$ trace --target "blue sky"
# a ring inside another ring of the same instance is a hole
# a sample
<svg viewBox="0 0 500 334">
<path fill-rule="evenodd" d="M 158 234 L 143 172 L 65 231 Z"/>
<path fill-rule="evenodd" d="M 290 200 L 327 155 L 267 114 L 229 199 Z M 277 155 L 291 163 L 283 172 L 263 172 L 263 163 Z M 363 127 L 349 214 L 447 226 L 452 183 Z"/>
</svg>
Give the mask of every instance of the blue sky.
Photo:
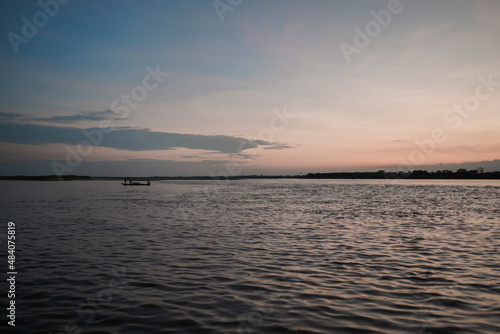
<svg viewBox="0 0 500 334">
<path fill-rule="evenodd" d="M 52 11 L 56 2 L 58 9 L 26 44 L 12 45 L 9 32 L 23 37 L 23 16 L 31 23 L 43 9 L 37 1 L 4 1 L 0 4 L 2 41 L 0 45 L 0 174 L 52 174 L 56 172 L 101 175 L 207 175 L 211 173 L 293 173 L 314 171 L 398 169 L 445 164 L 491 161 L 499 158 L 500 146 L 500 93 L 500 43 L 498 39 L 500 1 L 435 1 L 413 0 L 370 1 L 284 0 L 269 1 L 245 0 L 219 17 L 212 1 L 71 1 L 63 5 L 53 0 L 42 0 Z M 112 125 L 113 129 L 103 128 L 102 140 L 86 150 L 77 144 L 88 140 L 83 131 L 98 131 L 101 124 Z M 366 34 L 370 25 L 374 29 L 363 47 L 356 46 L 356 27 Z M 384 24 L 378 23 L 373 13 L 390 13 Z M 155 81 L 150 72 L 156 69 L 168 74 Z M 358 50 L 346 58 L 342 43 Z M 122 96 L 140 97 L 127 106 Z M 465 103 L 471 103 L 470 111 L 458 109 Z"/>
</svg>

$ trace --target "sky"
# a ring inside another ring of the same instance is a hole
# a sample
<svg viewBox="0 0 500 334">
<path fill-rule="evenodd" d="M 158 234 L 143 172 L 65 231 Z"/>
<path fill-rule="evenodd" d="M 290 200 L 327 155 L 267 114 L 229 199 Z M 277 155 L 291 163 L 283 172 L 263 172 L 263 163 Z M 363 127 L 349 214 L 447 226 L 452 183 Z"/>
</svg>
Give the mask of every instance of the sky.
<svg viewBox="0 0 500 334">
<path fill-rule="evenodd" d="M 441 0 L 340 1 L 328 0 L 195 0 L 94 1 L 62 0 L 21 1 L 8 0 L 0 2 L 0 175 L 74 174 L 100 176 L 155 176 L 293 174 L 313 172 L 435 169 L 484 166 L 486 170 L 500 170 L 500 20 L 500 0 Z"/>
</svg>

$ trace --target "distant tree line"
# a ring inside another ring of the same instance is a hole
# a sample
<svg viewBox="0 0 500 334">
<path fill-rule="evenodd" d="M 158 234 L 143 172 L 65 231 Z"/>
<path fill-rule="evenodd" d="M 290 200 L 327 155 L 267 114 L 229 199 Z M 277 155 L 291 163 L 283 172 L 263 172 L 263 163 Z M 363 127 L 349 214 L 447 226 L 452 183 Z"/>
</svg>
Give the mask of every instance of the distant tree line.
<svg viewBox="0 0 500 334">
<path fill-rule="evenodd" d="M 440 170 L 433 172 L 429 172 L 425 170 L 417 170 L 406 172 L 387 172 L 383 170 L 376 172 L 345 172 L 323 173 L 310 173 L 299 177 L 299 178 L 314 179 L 500 179 L 500 171 L 490 172 L 484 172 L 484 168 L 479 168 L 475 170 L 458 169 L 456 172 L 449 170 Z"/>
<path fill-rule="evenodd" d="M 30 176 L 21 175 L 17 176 L 0 176 L 0 180 L 19 180 L 42 181 L 57 181 L 61 180 L 65 181 L 78 180 L 91 180 L 93 179 L 89 176 L 69 175 L 52 175 L 34 176 Z"/>
<path fill-rule="evenodd" d="M 320 173 L 310 173 L 303 175 L 248 175 L 230 176 L 224 177 L 220 176 L 216 177 L 206 176 L 178 176 L 174 177 L 164 176 L 154 176 L 147 178 L 152 181 L 157 180 L 214 180 L 229 179 L 233 180 L 242 179 L 282 179 L 286 178 L 303 179 L 500 179 L 500 171 L 490 172 L 484 172 L 484 168 L 479 168 L 475 170 L 458 169 L 456 172 L 449 170 L 440 170 L 433 172 L 429 172 L 425 170 L 417 170 L 406 172 L 389 172 L 382 170 L 375 172 L 342 172 Z M 80 180 L 123 180 L 125 177 L 95 177 L 76 175 L 65 175 L 23 176 L 0 176 L 0 180 L 24 180 L 47 181 L 56 181 L 61 180 L 65 181 Z"/>
</svg>

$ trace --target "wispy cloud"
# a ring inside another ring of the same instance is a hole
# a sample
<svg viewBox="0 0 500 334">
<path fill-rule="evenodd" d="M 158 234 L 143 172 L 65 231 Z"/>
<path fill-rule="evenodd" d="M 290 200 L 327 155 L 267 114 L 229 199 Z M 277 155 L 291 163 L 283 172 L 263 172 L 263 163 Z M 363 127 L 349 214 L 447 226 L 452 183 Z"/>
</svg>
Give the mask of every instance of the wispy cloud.
<svg viewBox="0 0 500 334">
<path fill-rule="evenodd" d="M 294 146 L 286 145 L 288 144 L 278 143 L 274 143 L 273 145 L 264 147 L 263 149 L 272 150 L 280 150 L 292 148 Z"/>
<path fill-rule="evenodd" d="M 88 121 L 116 120 L 124 120 L 124 118 L 119 117 L 114 111 L 110 110 L 103 110 L 99 111 L 81 111 L 78 113 L 70 115 L 56 115 L 48 117 L 34 117 L 27 115 L 18 113 L 6 112 L 0 112 L 0 122 L 41 122 L 50 123 L 67 124 Z"/>
<path fill-rule="evenodd" d="M 25 116 L 21 114 L 17 113 L 7 112 L 0 112 L 0 122 L 3 122 L 8 121 L 6 122 L 13 121 L 17 121 L 25 118 Z"/>
<path fill-rule="evenodd" d="M 66 116 L 62 116 L 58 115 L 49 117 L 41 118 L 34 118 L 33 121 L 56 123 L 75 123 L 83 121 L 99 121 L 104 120 L 117 119 L 115 111 L 110 110 L 104 110 L 100 111 L 82 111 L 76 114 Z"/>
</svg>

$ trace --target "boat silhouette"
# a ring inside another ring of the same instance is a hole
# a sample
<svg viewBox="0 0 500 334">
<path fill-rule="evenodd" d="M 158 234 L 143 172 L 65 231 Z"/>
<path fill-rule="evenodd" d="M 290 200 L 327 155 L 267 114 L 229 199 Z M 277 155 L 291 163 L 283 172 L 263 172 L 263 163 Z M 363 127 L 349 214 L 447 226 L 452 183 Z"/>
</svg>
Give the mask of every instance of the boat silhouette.
<svg viewBox="0 0 500 334">
<path fill-rule="evenodd" d="M 148 179 L 147 182 L 140 182 L 146 180 L 140 180 L 124 179 L 124 182 L 121 183 L 122 185 L 127 186 L 150 186 L 150 182 Z"/>
</svg>

